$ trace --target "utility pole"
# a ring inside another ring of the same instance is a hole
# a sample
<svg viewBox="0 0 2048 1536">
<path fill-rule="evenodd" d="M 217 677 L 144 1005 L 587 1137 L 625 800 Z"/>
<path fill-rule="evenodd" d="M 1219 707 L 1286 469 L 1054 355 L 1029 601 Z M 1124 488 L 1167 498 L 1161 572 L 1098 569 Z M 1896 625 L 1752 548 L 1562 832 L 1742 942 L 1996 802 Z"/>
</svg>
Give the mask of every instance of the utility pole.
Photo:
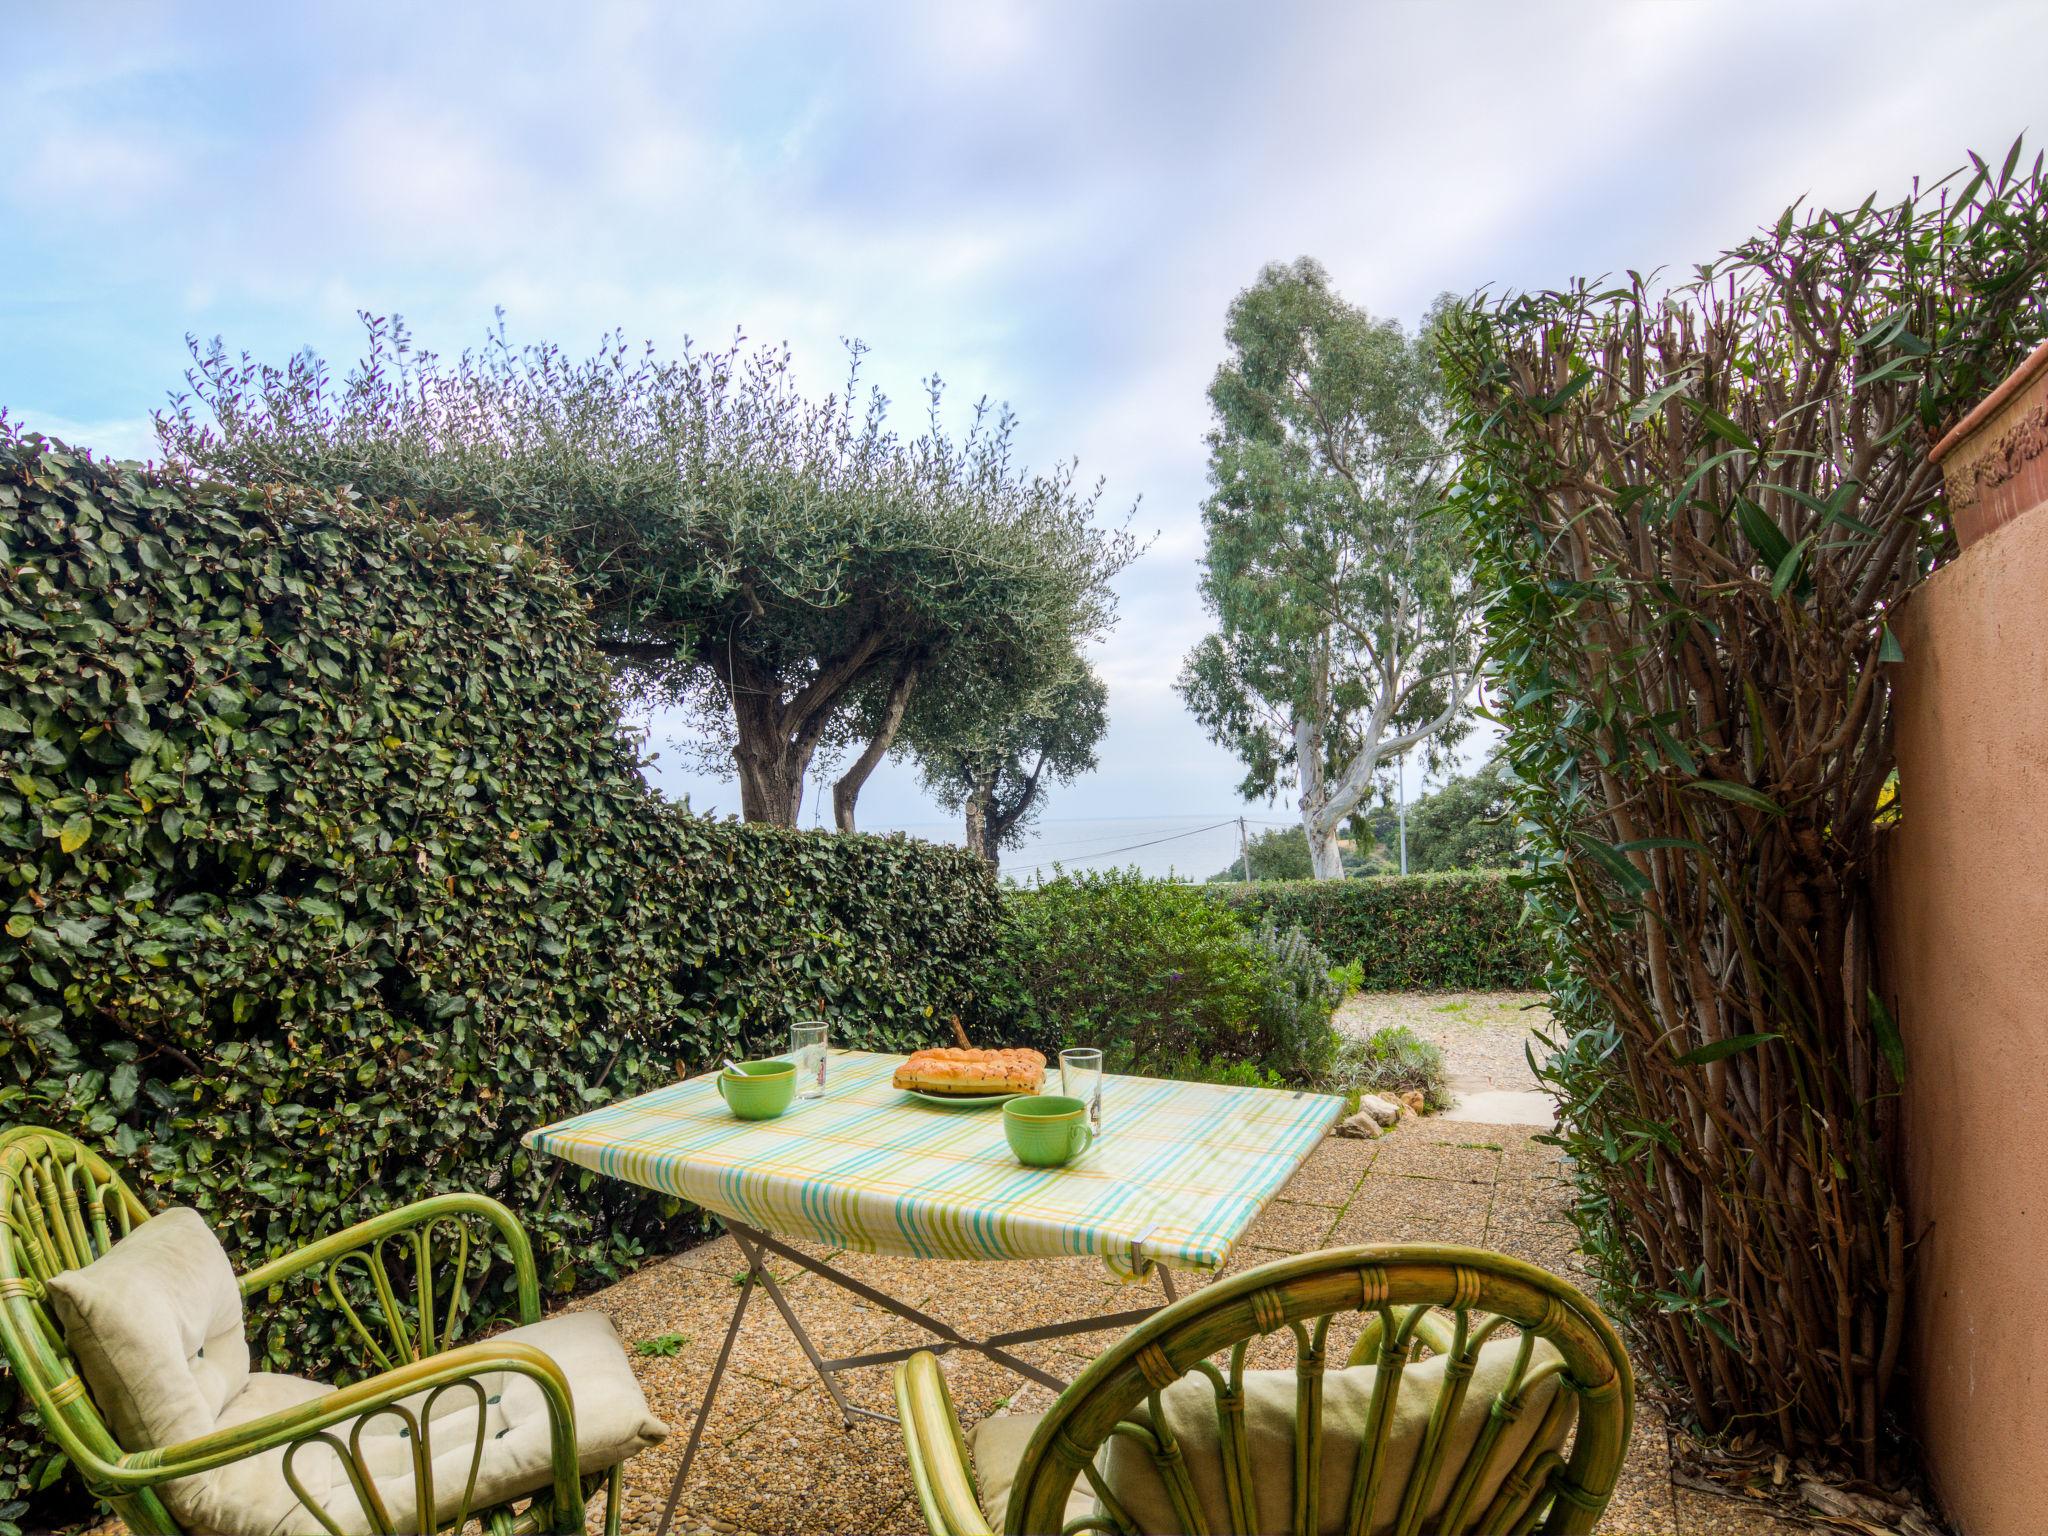
<svg viewBox="0 0 2048 1536">
<path fill-rule="evenodd" d="M 1405 823 L 1405 752 L 1397 761 L 1397 819 L 1399 830 L 1399 871 L 1404 876 L 1408 874 L 1408 856 Z"/>
<path fill-rule="evenodd" d="M 1251 878 L 1249 865 L 1248 842 L 1245 818 L 1241 815 L 1238 819 L 1238 824 L 1240 833 L 1241 865 L 1244 883 L 1250 883 Z"/>
</svg>

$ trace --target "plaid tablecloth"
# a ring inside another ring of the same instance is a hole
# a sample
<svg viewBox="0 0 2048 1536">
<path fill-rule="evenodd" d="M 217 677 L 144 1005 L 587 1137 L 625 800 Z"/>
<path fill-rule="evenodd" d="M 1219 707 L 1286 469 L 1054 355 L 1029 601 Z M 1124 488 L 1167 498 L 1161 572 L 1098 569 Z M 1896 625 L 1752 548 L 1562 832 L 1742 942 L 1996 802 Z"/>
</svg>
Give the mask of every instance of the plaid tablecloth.
<svg viewBox="0 0 2048 1536">
<path fill-rule="evenodd" d="M 751 1227 L 858 1251 L 928 1258 L 1016 1259 L 1095 1254 L 1126 1279 L 1148 1272 L 1154 1263 L 1195 1271 L 1219 1268 L 1258 1212 L 1289 1178 L 1339 1114 L 1342 1100 L 1325 1095 L 1112 1076 L 1104 1084 L 1104 1131 L 1087 1151 L 1062 1169 L 1021 1167 L 1007 1146 L 1000 1109 L 943 1108 L 907 1097 L 889 1083 L 901 1056 L 834 1050 L 824 1098 L 798 1102 L 777 1120 L 744 1123 L 731 1116 L 707 1074 L 528 1133 L 525 1145 L 611 1176 L 675 1195 Z"/>
</svg>

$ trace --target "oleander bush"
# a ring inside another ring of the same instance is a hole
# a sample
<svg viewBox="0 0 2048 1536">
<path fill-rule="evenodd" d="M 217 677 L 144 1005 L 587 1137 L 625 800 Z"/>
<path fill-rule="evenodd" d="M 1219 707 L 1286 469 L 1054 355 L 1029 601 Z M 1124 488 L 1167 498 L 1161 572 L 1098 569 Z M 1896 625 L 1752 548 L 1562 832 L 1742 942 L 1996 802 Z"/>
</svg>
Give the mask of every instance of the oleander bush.
<svg viewBox="0 0 2048 1536">
<path fill-rule="evenodd" d="M 1208 888 L 1211 896 L 1253 927 L 1263 923 L 1303 930 L 1334 962 L 1346 968 L 1346 979 L 1363 991 L 1537 989 L 1543 982 L 1545 959 L 1537 934 L 1523 923 L 1523 898 L 1502 873 L 1481 872 L 1369 877 L 1321 881 L 1277 881 Z"/>
<path fill-rule="evenodd" d="M 1102 1045 L 1117 1070 L 1212 1080 L 1312 1082 L 1321 1078 L 1335 1045 L 1329 1017 L 1337 999 L 1326 958 L 1298 934 L 1249 931 L 1200 887 L 1161 880 L 1126 870 L 1070 874 L 1006 894 L 1006 919 L 998 958 L 983 989 L 981 1016 L 992 1030 L 1053 1052 L 1065 1044 Z"/>
<path fill-rule="evenodd" d="M 1755 1437 L 1788 1456 L 1851 1461 L 1864 1479 L 1890 1473 L 1901 1438 L 1890 1418 L 1910 1346 L 1913 1235 L 1901 1199 L 1903 1047 L 1873 988 L 1881 967 L 1873 902 L 1877 815 L 1895 771 L 1889 687 L 1900 652 L 1888 616 L 1956 547 L 1930 448 L 2048 334 L 2048 174 L 2011 154 L 1897 200 L 1829 211 L 1795 206 L 1673 287 L 1638 275 L 1489 298 L 1452 314 L 1437 334 L 1458 423 L 1456 496 L 1485 597 L 1493 699 L 1531 859 L 1523 884 L 1550 955 L 1557 1047 L 1539 1069 L 1561 1104 L 1559 1135 L 1577 1184 L 1576 1216 L 1605 1301 L 1632 1332 L 1636 1356 L 1705 1434 Z"/>
<path fill-rule="evenodd" d="M 777 1047 L 794 1016 L 831 1017 L 840 1043 L 902 1048 L 946 1038 L 991 950 L 1000 908 L 986 865 L 961 849 L 708 821 L 650 790 L 592 639 L 587 605 L 553 558 L 514 539 L 322 493 L 237 488 L 100 462 L 0 424 L 0 1120 L 46 1123 L 78 1136 L 126 1169 L 148 1203 L 196 1206 L 244 1267 L 417 1196 L 468 1186 L 504 1198 L 534 1231 L 546 1284 L 559 1291 L 615 1276 L 697 1219 L 651 1193 L 530 1158 L 518 1143 L 525 1130 L 734 1055 Z M 14 1420 L 0 1449 L 0 1523 L 51 1525 L 85 1511 L 42 1442 Z M 253 1313 L 259 1367 L 325 1371 L 338 1362 L 330 1316 L 287 1299 Z"/>
</svg>

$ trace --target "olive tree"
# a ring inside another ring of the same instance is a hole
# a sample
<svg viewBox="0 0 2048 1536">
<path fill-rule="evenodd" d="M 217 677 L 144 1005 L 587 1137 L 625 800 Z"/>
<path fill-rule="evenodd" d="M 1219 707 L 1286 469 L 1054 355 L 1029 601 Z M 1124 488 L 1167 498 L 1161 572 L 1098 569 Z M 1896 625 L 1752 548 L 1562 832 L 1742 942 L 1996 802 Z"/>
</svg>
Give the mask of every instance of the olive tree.
<svg viewBox="0 0 2048 1536">
<path fill-rule="evenodd" d="M 1208 437 L 1211 492 L 1203 511 L 1207 542 L 1201 592 L 1219 627 L 1188 656 L 1179 687 L 1194 714 L 1247 765 L 1242 793 L 1264 797 L 1292 783 L 1317 878 L 1343 876 L 1338 834 L 1368 794 L 1383 763 L 1423 743 L 1442 750 L 1457 739 L 1476 678 L 1474 602 L 1460 534 L 1437 508 L 1449 461 L 1441 433 L 1440 389 L 1430 344 L 1342 300 L 1318 263 L 1268 266 L 1230 307 L 1225 333 L 1230 352 L 1209 389 L 1216 424 Z"/>
<path fill-rule="evenodd" d="M 739 781 L 745 819 L 794 824 L 811 758 L 862 698 L 883 698 L 834 802 L 838 821 L 850 828 L 858 787 L 884 752 L 924 676 L 991 635 L 1058 653 L 1111 623 L 1110 580 L 1135 554 L 1129 533 L 1095 526 L 1100 487 L 1079 487 L 1071 463 L 1034 475 L 1012 464 L 1013 416 L 980 404 L 962 437 L 941 427 L 939 382 L 931 380 L 930 425 L 913 439 L 891 430 L 883 395 L 858 391 L 859 346 L 845 390 L 812 399 L 795 386 L 787 349 L 696 351 L 668 359 L 614 337 L 587 359 L 548 344 L 513 348 L 500 324 L 485 346 L 449 361 L 411 347 L 401 321 L 366 316 L 367 354 L 339 384 L 311 353 L 273 367 L 195 343 L 186 388 L 156 420 L 168 456 L 228 478 L 337 485 L 550 542 L 578 574 L 607 653 L 630 692 L 651 703 L 709 699 Z"/>
<path fill-rule="evenodd" d="M 961 686 L 933 687 L 904 731 L 904 747 L 919 763 L 925 787 L 941 805 L 964 813 L 966 845 L 995 867 L 1002 849 L 1020 841 L 1040 811 L 1046 790 L 1096 767 L 1096 749 L 1107 728 L 1107 689 L 1082 658 L 1069 652 L 1042 682 L 1019 693 L 996 674 L 985 673 Z"/>
</svg>

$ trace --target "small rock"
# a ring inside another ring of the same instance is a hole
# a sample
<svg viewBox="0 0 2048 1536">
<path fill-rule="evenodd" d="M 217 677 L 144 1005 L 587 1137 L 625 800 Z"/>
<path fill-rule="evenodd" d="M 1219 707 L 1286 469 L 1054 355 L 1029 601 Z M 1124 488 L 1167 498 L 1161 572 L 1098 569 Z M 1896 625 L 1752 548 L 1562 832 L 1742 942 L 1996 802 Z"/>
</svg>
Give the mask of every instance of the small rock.
<svg viewBox="0 0 2048 1536">
<path fill-rule="evenodd" d="M 1426 1104 L 1425 1094 L 1420 1091 L 1410 1090 L 1399 1094 L 1401 1105 L 1411 1114 L 1418 1116 L 1423 1114 Z"/>
<path fill-rule="evenodd" d="M 1340 1137 L 1356 1139 L 1376 1139 L 1381 1133 L 1380 1124 L 1369 1111 L 1363 1109 L 1337 1124 L 1334 1134 Z"/>
<path fill-rule="evenodd" d="M 1371 1117 L 1377 1126 L 1384 1127 L 1393 1124 L 1401 1115 L 1401 1105 L 1395 1101 L 1379 1095 L 1368 1094 L 1361 1096 L 1359 1103 L 1360 1113 Z"/>
</svg>

